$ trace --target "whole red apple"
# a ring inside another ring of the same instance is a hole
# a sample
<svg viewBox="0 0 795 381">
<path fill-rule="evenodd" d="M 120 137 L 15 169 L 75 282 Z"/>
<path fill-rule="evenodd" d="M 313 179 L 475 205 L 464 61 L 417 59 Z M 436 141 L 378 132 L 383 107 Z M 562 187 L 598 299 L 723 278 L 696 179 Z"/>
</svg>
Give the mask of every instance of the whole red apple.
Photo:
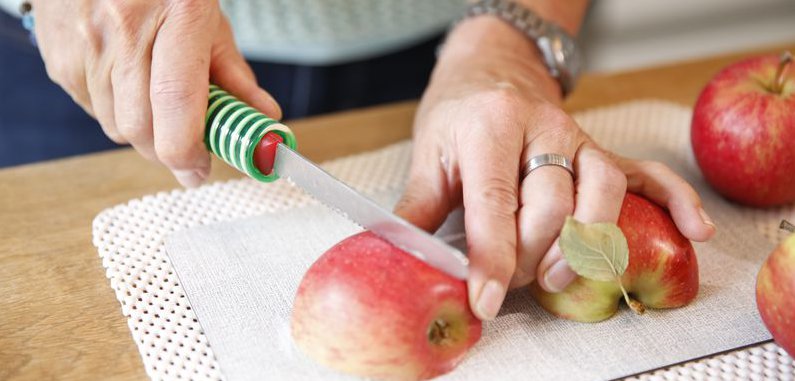
<svg viewBox="0 0 795 381">
<path fill-rule="evenodd" d="M 468 304 L 466 283 L 436 269 L 369 232 L 364 232 L 345 239 L 324 253 L 307 271 L 298 289 L 292 312 L 292 335 L 295 343 L 309 357 L 329 367 L 346 373 L 378 379 L 401 380 L 427 379 L 450 371 L 461 361 L 466 351 L 480 339 L 482 324 L 472 313 Z"/>
<path fill-rule="evenodd" d="M 795 72 L 787 69 L 791 66 L 791 57 L 786 52 L 782 57 L 766 56 L 751 58 L 731 65 L 719 72 L 702 91 L 694 108 L 691 129 L 692 148 L 699 166 L 705 178 L 716 190 L 727 198 L 746 205 L 761 207 L 785 204 L 795 201 Z"/>
<path fill-rule="evenodd" d="M 757 305 L 762 319 L 778 344 L 788 352 L 791 356 L 795 357 L 795 234 L 792 234 L 771 253 L 763 265 L 757 277 L 756 294 Z"/>
<path fill-rule="evenodd" d="M 635 298 L 633 309 L 656 308 L 673 308 L 685 305 L 694 299 L 698 291 L 699 279 L 697 260 L 691 242 L 681 234 L 665 210 L 643 197 L 630 193 L 625 197 L 617 224 L 626 237 L 629 250 L 629 262 L 621 281 L 628 293 Z M 579 277 L 560 293 L 550 293 L 543 290 L 536 282 L 530 288 L 532 294 L 542 307 L 559 317 L 582 322 L 594 322 L 604 320 L 614 315 L 623 296 L 617 282 L 597 281 Z"/>
</svg>

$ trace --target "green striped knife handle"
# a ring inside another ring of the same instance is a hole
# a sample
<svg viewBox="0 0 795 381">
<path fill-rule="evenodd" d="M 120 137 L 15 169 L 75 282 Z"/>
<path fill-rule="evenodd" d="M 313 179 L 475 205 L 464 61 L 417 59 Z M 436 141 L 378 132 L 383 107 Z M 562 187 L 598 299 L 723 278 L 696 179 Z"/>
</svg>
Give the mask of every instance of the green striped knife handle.
<svg viewBox="0 0 795 381">
<path fill-rule="evenodd" d="M 227 163 L 249 176 L 259 181 L 270 182 L 279 178 L 275 172 L 268 174 L 261 173 L 254 165 L 253 157 L 255 148 L 266 133 L 273 131 L 281 136 L 285 144 L 295 150 L 296 141 L 292 131 L 286 126 L 277 121 L 266 116 L 215 85 L 210 85 L 208 105 L 205 121 L 205 144 L 209 150 Z"/>
</svg>

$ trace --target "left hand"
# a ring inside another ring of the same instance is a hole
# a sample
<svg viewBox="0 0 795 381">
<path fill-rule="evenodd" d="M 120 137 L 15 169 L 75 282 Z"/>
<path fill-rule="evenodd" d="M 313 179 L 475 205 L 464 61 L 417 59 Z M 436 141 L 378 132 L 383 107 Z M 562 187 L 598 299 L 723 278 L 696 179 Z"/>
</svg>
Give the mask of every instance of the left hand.
<svg viewBox="0 0 795 381">
<path fill-rule="evenodd" d="M 510 47 L 504 46 L 506 40 L 474 31 L 480 27 L 509 28 L 496 19 L 482 18 L 464 21 L 473 32 L 461 31 L 451 35 L 417 111 L 415 122 L 413 158 L 406 190 L 395 212 L 425 230 L 434 231 L 442 224 L 450 211 L 463 203 L 470 261 L 469 297 L 473 312 L 485 321 L 495 317 L 509 288 L 523 286 L 536 279 L 549 292 L 559 292 L 577 277 L 563 259 L 556 241 L 566 216 L 571 215 L 584 222 L 616 222 L 627 187 L 668 208 L 679 229 L 691 240 L 707 240 L 714 232 L 714 227 L 702 209 L 700 197 L 686 182 L 662 164 L 625 159 L 602 149 L 560 108 L 561 96 L 557 82 L 551 78 L 533 47 L 523 35 L 515 34 L 521 40 Z M 557 153 L 574 160 L 576 180 L 562 167 L 547 166 L 536 169 L 524 179 L 519 179 L 520 169 L 531 157 L 546 153 Z"/>
</svg>

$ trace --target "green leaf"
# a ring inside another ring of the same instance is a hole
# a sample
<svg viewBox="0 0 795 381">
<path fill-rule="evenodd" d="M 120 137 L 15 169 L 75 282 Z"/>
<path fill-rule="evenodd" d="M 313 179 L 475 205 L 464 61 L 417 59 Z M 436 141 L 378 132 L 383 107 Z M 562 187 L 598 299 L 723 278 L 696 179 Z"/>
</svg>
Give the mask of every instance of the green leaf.
<svg viewBox="0 0 795 381">
<path fill-rule="evenodd" d="M 582 223 L 570 216 L 566 220 L 560 235 L 559 245 L 567 262 L 574 272 L 583 277 L 599 281 L 608 281 L 618 279 L 626 270 L 629 260 L 629 252 L 626 238 L 618 226 L 613 223 Z"/>
</svg>

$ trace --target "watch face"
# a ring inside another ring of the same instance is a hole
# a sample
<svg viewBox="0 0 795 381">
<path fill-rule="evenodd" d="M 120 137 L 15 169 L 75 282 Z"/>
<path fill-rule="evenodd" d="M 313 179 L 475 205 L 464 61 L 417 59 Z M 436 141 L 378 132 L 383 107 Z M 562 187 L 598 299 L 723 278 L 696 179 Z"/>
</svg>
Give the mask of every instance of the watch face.
<svg viewBox="0 0 795 381">
<path fill-rule="evenodd" d="M 550 28 L 548 35 L 549 36 L 550 50 L 554 59 L 554 63 L 558 73 L 558 77 L 564 89 L 564 94 L 572 90 L 581 70 L 581 58 L 575 41 L 567 34 L 563 30 L 556 28 Z"/>
<path fill-rule="evenodd" d="M 577 78 L 581 69 L 581 58 L 575 41 L 562 31 L 555 31 L 553 41 L 554 41 L 553 52 L 555 52 L 557 63 L 568 71 L 571 78 Z"/>
<path fill-rule="evenodd" d="M 566 63 L 570 71 L 573 78 L 577 78 L 580 72 L 582 63 L 581 56 L 579 53 L 578 48 L 576 42 L 567 36 L 563 38 L 563 51 L 566 59 Z"/>
</svg>

